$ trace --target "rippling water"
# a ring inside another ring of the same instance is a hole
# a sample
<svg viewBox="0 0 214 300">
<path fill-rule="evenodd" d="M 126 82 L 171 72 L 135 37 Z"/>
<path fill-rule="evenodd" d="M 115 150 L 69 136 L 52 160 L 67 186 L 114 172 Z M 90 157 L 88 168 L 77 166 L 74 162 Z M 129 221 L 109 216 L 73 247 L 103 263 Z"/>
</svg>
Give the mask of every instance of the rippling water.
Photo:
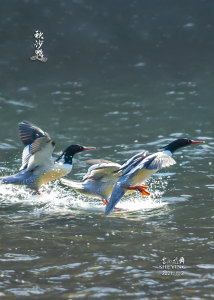
<svg viewBox="0 0 214 300">
<path fill-rule="evenodd" d="M 147 183 L 152 195 L 146 198 L 138 194 L 125 197 L 117 204 L 122 210 L 105 217 L 102 201 L 80 195 L 63 186 L 58 181 L 43 187 L 41 196 L 34 195 L 23 187 L 0 185 L 0 297 L 7 299 L 50 299 L 97 299 L 123 299 L 211 299 L 214 295 L 213 232 L 214 207 L 213 200 L 213 151 L 214 147 L 213 134 L 213 3 L 209 1 L 178 1 L 172 4 L 169 0 L 163 8 L 163 1 L 87 1 L 83 0 L 63 1 L 21 1 L 11 0 L 2 4 L 0 21 L 1 25 L 0 96 L 1 129 L 0 136 L 0 177 L 16 172 L 21 163 L 22 145 L 18 137 L 17 123 L 22 120 L 33 122 L 49 133 L 56 141 L 55 155 L 70 144 L 75 143 L 97 147 L 96 151 L 76 155 L 73 171 L 68 177 L 79 181 L 88 169 L 82 161 L 91 158 L 102 158 L 121 163 L 142 150 L 155 152 L 174 139 L 184 137 L 207 141 L 202 145 L 197 145 L 177 151 L 174 156 L 177 164 L 154 175 Z M 44 51 L 48 57 L 48 62 L 44 64 L 27 60 L 33 53 L 33 33 L 35 26 L 45 33 Z"/>
</svg>

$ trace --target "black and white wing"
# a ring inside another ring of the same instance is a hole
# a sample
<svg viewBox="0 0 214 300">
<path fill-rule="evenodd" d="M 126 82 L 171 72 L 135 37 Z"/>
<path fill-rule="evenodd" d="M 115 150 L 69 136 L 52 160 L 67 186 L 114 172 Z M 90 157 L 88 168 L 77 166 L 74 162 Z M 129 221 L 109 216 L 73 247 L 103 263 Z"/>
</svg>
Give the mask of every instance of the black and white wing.
<svg viewBox="0 0 214 300">
<path fill-rule="evenodd" d="M 130 170 L 129 174 L 131 175 L 139 170 L 145 169 L 148 170 L 155 170 L 157 171 L 163 168 L 168 167 L 172 165 L 176 164 L 176 162 L 172 157 L 167 154 L 163 152 L 157 152 L 157 153 L 150 155 L 143 159 L 140 163 Z"/>
<path fill-rule="evenodd" d="M 41 137 L 37 139 L 36 139 L 32 145 L 31 146 L 31 155 L 27 166 L 28 170 L 31 170 L 35 168 L 36 167 L 47 165 L 52 165 L 53 163 L 52 159 L 52 155 L 55 145 L 55 143 L 47 137 Z"/>
<path fill-rule="evenodd" d="M 137 154 L 132 157 L 126 162 L 124 163 L 118 171 L 118 172 L 123 171 L 122 175 L 124 175 L 128 173 L 131 169 L 135 168 L 135 166 L 137 166 L 140 162 L 144 160 L 147 155 L 148 152 L 147 151 L 143 151 L 143 152 Z"/>
<path fill-rule="evenodd" d="M 35 140 L 32 144 L 25 147 L 23 152 L 22 159 L 22 165 L 20 169 L 20 170 L 24 170 L 26 168 L 30 169 L 34 167 L 33 166 L 37 165 L 38 166 L 44 164 L 46 164 L 52 160 L 52 154 L 54 149 L 54 145 L 56 145 L 47 137 L 40 137 Z"/>
<path fill-rule="evenodd" d="M 28 163 L 31 156 L 32 155 L 31 150 L 31 145 L 29 145 L 25 146 L 25 147 L 22 154 L 22 164 L 19 170 L 20 170 L 20 171 L 25 169 L 26 168 L 27 168 Z"/>
<path fill-rule="evenodd" d="M 24 121 L 23 121 L 18 124 L 19 132 L 20 137 L 25 147 L 22 154 L 22 165 L 20 169 L 21 170 L 23 170 L 28 167 L 29 159 L 30 161 L 31 156 L 42 149 L 47 143 L 51 141 L 51 139 L 49 135 L 38 127 L 28 122 Z"/>
<path fill-rule="evenodd" d="M 19 134 L 22 141 L 25 146 L 32 144 L 36 139 L 42 137 L 46 137 L 50 139 L 50 136 L 45 132 L 38 127 L 28 122 L 24 121 L 23 121 L 18 124 Z"/>
</svg>

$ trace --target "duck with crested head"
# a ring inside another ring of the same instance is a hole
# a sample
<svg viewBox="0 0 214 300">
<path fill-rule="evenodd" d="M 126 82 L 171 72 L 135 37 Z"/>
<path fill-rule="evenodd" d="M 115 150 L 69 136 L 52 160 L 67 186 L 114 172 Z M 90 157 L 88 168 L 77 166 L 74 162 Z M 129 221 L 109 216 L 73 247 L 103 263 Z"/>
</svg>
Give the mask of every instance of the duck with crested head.
<svg viewBox="0 0 214 300">
<path fill-rule="evenodd" d="M 162 148 L 163 150 L 150 155 L 146 155 L 144 159 L 135 163 L 127 164 L 126 162 L 118 171 L 124 170 L 119 177 L 113 188 L 111 196 L 106 206 L 105 215 L 107 215 L 111 213 L 115 206 L 125 194 L 127 190 L 135 190 L 139 191 L 144 195 L 149 195 L 148 191 L 145 190 L 149 187 L 143 186 L 142 185 L 145 181 L 155 173 L 161 169 L 175 164 L 176 163 L 172 156 L 173 153 L 180 148 L 185 147 L 191 145 L 205 143 L 204 141 L 194 141 L 186 138 L 183 138 L 175 140 Z"/>
<path fill-rule="evenodd" d="M 79 145 L 71 145 L 65 149 L 59 157 L 54 161 L 52 158 L 52 154 L 55 147 L 55 142 L 50 138 L 49 134 L 45 132 L 38 127 L 26 121 L 23 121 L 18 124 L 20 137 L 24 145 L 25 145 L 22 156 L 22 165 L 17 174 L 1 178 L 1 183 L 5 184 L 9 184 L 24 185 L 40 194 L 39 189 L 42 185 L 60 178 L 70 173 L 72 169 L 73 159 L 74 155 L 81 152 L 88 150 L 97 149 L 94 147 L 86 147 Z M 58 161 L 62 158 L 62 162 Z"/>
</svg>

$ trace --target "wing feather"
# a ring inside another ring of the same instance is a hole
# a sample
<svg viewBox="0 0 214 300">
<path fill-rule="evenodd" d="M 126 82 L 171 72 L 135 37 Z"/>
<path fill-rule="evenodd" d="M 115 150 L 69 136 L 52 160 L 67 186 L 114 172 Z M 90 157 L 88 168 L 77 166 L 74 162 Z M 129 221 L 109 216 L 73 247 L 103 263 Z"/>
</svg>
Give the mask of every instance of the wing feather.
<svg viewBox="0 0 214 300">
<path fill-rule="evenodd" d="M 98 180 L 105 179 L 110 180 L 108 179 L 115 178 L 115 176 L 118 176 L 115 173 L 115 171 L 119 169 L 121 166 L 121 165 L 116 163 L 110 162 L 112 163 L 104 163 L 92 165 L 88 170 L 88 171 L 84 177 L 83 178 L 84 181 Z"/>
<path fill-rule="evenodd" d="M 28 122 L 24 121 L 23 121 L 18 124 L 19 134 L 22 141 L 25 146 L 26 146 L 33 143 L 37 138 L 44 137 L 48 137 L 50 140 L 50 136 L 45 132 L 38 127 Z"/>
<path fill-rule="evenodd" d="M 20 169 L 21 170 L 23 170 L 27 168 L 30 160 L 32 156 L 33 155 L 37 152 L 42 150 L 51 139 L 49 135 L 38 127 L 28 122 L 24 121 L 23 121 L 18 124 L 19 132 L 20 137 L 25 147 L 22 154 L 22 165 Z"/>
<path fill-rule="evenodd" d="M 51 165 L 53 164 L 52 158 L 52 154 L 54 149 L 54 145 L 48 137 L 42 137 L 37 139 L 36 139 L 34 143 L 31 145 L 30 146 L 31 155 L 28 161 L 28 163 L 27 168 L 30 170 L 34 169 L 35 167 Z"/>
<path fill-rule="evenodd" d="M 112 210 L 113 210 L 117 203 L 118 203 L 125 193 L 126 190 L 119 184 L 121 183 L 116 183 L 114 186 L 111 196 L 105 210 L 105 215 L 106 215 L 110 214 Z"/>
<path fill-rule="evenodd" d="M 26 168 L 27 168 L 28 163 L 31 156 L 32 155 L 31 150 L 31 145 L 29 145 L 25 146 L 25 147 L 22 154 L 22 165 L 19 170 L 20 170 L 20 171 L 25 169 Z"/>
<path fill-rule="evenodd" d="M 163 168 L 168 167 L 172 165 L 176 164 L 176 161 L 170 156 L 169 155 L 162 152 L 159 152 L 154 159 L 151 159 L 150 163 L 148 160 L 148 166 L 146 162 L 145 163 L 147 169 L 150 170 L 159 170 Z"/>
<path fill-rule="evenodd" d="M 130 170 L 131 169 L 141 162 L 146 156 L 148 152 L 147 151 L 143 151 L 143 152 L 137 154 L 132 157 L 126 162 L 124 163 L 118 171 L 119 172 L 123 170 L 126 170 L 123 173 L 123 175 L 127 174 Z"/>
<path fill-rule="evenodd" d="M 135 167 L 130 170 L 129 174 L 131 174 L 135 173 L 135 172 L 143 169 L 152 170 L 157 170 L 157 171 L 165 167 L 168 167 L 172 165 L 176 164 L 176 162 L 172 157 L 167 154 L 163 152 L 158 152 L 154 154 L 148 156 L 144 159 Z"/>
<path fill-rule="evenodd" d="M 32 155 L 39 151 L 41 151 L 47 144 L 48 143 L 51 141 L 49 137 L 44 136 L 44 137 L 37 138 L 31 145 L 31 151 Z"/>
</svg>

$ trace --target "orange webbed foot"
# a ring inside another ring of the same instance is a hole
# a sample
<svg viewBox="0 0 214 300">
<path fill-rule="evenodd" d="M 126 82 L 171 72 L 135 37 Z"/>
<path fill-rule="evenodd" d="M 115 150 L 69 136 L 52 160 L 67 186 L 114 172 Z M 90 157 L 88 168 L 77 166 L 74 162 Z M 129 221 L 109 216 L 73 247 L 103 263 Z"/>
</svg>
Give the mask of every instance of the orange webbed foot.
<svg viewBox="0 0 214 300">
<path fill-rule="evenodd" d="M 108 203 L 108 201 L 104 199 L 102 199 L 102 201 L 106 206 Z"/>
<path fill-rule="evenodd" d="M 108 203 L 108 201 L 104 199 L 102 199 L 102 201 L 106 206 Z M 118 211 L 122 210 L 123 210 L 123 209 L 115 207 L 113 208 L 116 210 L 120 210 Z"/>
<path fill-rule="evenodd" d="M 148 196 L 151 194 L 145 190 L 149 188 L 148 186 L 139 185 L 137 186 L 131 186 L 126 188 L 129 190 L 134 190 L 138 191 L 143 195 Z"/>
</svg>

